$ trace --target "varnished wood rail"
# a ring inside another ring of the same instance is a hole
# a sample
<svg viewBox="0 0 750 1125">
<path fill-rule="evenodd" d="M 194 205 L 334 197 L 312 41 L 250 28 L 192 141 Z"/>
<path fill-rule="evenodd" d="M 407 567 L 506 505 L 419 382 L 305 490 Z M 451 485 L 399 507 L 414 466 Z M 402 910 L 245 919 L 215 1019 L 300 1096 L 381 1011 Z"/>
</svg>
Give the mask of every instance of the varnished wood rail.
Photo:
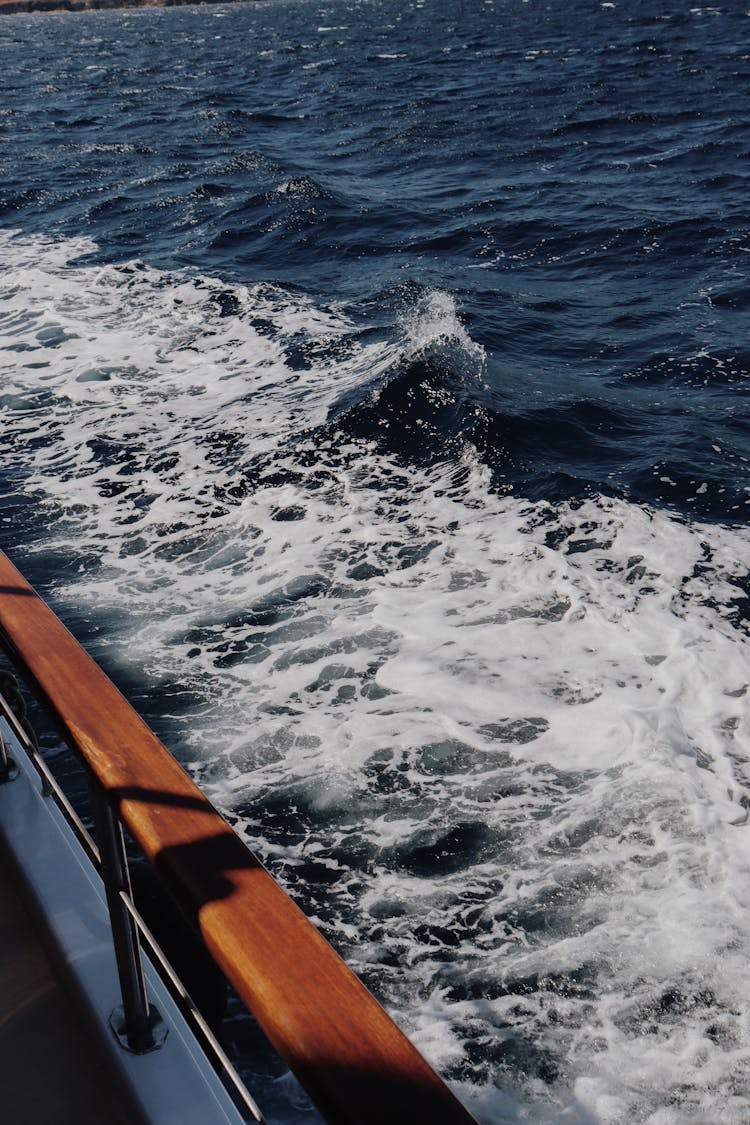
<svg viewBox="0 0 750 1125">
<path fill-rule="evenodd" d="M 344 962 L 249 850 L 139 716 L 7 558 L 0 551 L 0 641 L 33 690 L 52 713 L 70 745 L 91 770 L 119 816 L 202 933 L 205 944 L 247 1006 L 331 1125 L 472 1125 L 471 1116 Z"/>
</svg>

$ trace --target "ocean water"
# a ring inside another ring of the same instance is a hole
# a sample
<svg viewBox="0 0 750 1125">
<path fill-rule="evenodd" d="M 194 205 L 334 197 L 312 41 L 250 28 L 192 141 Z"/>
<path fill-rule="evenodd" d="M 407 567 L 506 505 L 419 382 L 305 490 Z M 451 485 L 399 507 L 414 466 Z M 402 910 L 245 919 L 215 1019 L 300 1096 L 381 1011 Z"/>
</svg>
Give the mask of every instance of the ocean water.
<svg viewBox="0 0 750 1125">
<path fill-rule="evenodd" d="M 745 4 L 665 0 L 403 0 L 273 0 L 230 6 L 4 17 L 0 23 L 0 263 L 1 543 L 484 1124 L 747 1125 L 750 1117 L 750 741 L 748 726 L 750 567 L 750 17 Z M 258 1078 L 251 1058 L 244 1073 L 274 1122 L 312 1122 L 314 1113 L 286 1076 Z"/>
</svg>

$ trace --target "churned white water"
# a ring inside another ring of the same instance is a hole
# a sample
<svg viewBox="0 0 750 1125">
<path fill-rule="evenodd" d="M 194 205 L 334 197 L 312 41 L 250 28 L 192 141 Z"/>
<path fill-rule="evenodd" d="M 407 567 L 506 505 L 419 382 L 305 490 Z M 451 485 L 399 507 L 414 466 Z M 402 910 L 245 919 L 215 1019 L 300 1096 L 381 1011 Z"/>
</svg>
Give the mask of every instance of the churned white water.
<svg viewBox="0 0 750 1125">
<path fill-rule="evenodd" d="M 0 354 L 5 470 L 36 508 L 40 535 L 22 549 L 81 559 L 79 571 L 48 585 L 58 609 L 105 620 L 108 657 L 153 685 L 181 684 L 194 702 L 172 722 L 171 747 L 274 871 L 299 897 L 408 1033 L 484 1122 L 745 1123 L 750 1119 L 750 769 L 748 636 L 733 612 L 749 555 L 746 529 L 686 522 L 668 513 L 606 498 L 553 506 L 497 493 L 469 445 L 453 464 L 414 469 L 322 426 L 336 405 L 357 389 L 381 386 L 397 363 L 426 349 L 460 348 L 467 378 L 482 379 L 482 356 L 448 293 L 427 293 L 392 331 L 368 334 L 341 314 L 271 286 L 244 287 L 134 264 L 101 267 L 77 263 L 90 244 L 1 235 Z"/>
</svg>

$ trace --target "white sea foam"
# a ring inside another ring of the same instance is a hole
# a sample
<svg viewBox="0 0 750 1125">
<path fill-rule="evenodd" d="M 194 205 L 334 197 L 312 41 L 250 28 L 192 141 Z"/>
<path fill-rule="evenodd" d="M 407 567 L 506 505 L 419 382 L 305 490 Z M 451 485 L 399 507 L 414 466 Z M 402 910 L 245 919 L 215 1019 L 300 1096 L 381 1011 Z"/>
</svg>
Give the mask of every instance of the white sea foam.
<svg viewBox="0 0 750 1125">
<path fill-rule="evenodd" d="M 734 528 L 691 524 L 614 499 L 551 507 L 495 495 L 467 447 L 462 464 L 408 471 L 362 442 L 305 437 L 344 393 L 426 349 L 459 347 L 475 368 L 480 357 L 447 294 L 428 294 L 388 342 L 365 343 L 345 319 L 271 286 L 243 288 L 131 264 L 121 267 L 76 265 L 90 244 L 3 236 L 0 276 L 0 346 L 7 462 L 51 524 L 37 548 L 82 558 L 82 571 L 54 589 L 57 607 L 106 619 L 108 652 L 152 683 L 177 682 L 194 694 L 195 706 L 174 721 L 175 749 L 273 867 L 299 891 L 309 864 L 333 875 L 323 923 L 433 1062 L 453 1075 L 462 1094 L 484 1122 L 747 1123 L 750 1104 L 750 858 L 747 634 L 732 621 L 737 578 L 746 574 L 747 534 Z M 299 818 L 299 830 L 276 831 L 278 807 Z"/>
</svg>

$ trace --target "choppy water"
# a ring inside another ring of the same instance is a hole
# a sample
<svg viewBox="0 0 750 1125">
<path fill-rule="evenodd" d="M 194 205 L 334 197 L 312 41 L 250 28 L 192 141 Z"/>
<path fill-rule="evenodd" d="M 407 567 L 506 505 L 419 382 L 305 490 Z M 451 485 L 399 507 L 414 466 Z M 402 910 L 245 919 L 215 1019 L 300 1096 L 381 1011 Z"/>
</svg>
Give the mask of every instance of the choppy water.
<svg viewBox="0 0 750 1125">
<path fill-rule="evenodd" d="M 750 740 L 748 726 L 750 284 L 748 15 L 741 4 L 504 2 L 288 3 L 6 18 L 1 23 L 0 317 L 2 542 L 484 1123 L 746 1123 L 750 1120 Z M 311 1114 L 282 1078 L 270 1098 L 282 1120 L 306 1121 Z"/>
</svg>

